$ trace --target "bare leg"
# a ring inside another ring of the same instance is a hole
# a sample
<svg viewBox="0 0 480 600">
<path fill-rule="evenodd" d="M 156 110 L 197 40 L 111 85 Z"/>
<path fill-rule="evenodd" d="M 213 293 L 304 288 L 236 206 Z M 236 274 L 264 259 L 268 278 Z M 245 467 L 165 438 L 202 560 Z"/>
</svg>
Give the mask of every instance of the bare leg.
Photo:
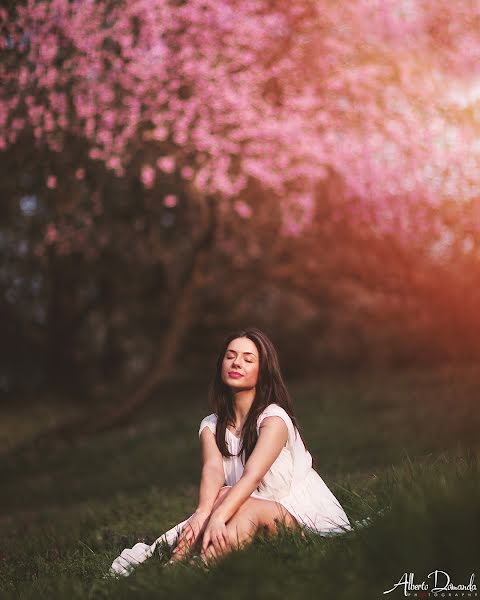
<svg viewBox="0 0 480 600">
<path fill-rule="evenodd" d="M 231 546 L 238 549 L 242 548 L 252 541 L 255 534 L 259 527 L 259 517 L 258 513 L 256 514 L 245 502 L 226 524 L 227 533 Z"/>
<path fill-rule="evenodd" d="M 277 532 L 277 522 L 280 521 L 287 527 L 299 527 L 297 520 L 280 504 L 272 501 L 254 498 L 248 498 L 227 523 L 226 527 L 229 539 L 230 551 L 234 548 L 243 548 L 252 541 L 255 534 L 259 528 L 266 527 L 269 532 Z M 207 562 L 211 559 L 219 558 L 211 542 L 206 550 L 201 555 L 203 561 Z"/>
</svg>

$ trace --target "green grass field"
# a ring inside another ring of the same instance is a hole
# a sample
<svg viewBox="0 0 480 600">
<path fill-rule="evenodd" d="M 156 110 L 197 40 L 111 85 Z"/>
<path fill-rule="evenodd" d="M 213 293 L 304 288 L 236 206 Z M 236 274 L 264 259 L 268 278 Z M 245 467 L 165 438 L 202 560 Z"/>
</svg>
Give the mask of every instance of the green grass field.
<svg viewBox="0 0 480 600">
<path fill-rule="evenodd" d="M 166 557 L 156 555 L 138 567 L 127 579 L 103 579 L 116 555 L 145 536 L 154 539 L 191 514 L 196 505 L 201 463 L 198 425 L 209 410 L 206 401 L 207 384 L 197 382 L 165 387 L 150 405 L 137 414 L 132 426 L 43 452 L 3 458 L 0 470 L 2 484 L 0 528 L 0 598 L 70 598 L 270 598 L 363 599 L 404 597 L 403 587 L 383 595 L 406 573 L 414 572 L 415 583 L 433 583 L 428 574 L 437 569 L 448 572 L 454 585 L 467 584 L 480 563 L 480 454 L 478 450 L 480 415 L 480 368 L 472 366 L 378 374 L 331 376 L 309 381 L 287 382 L 308 447 L 317 460 L 319 472 L 353 520 L 372 517 L 370 525 L 334 538 L 311 536 L 305 541 L 286 531 L 271 539 L 259 537 L 246 550 L 233 552 L 211 570 L 185 564 L 163 567 Z M 48 423 L 51 416 L 46 400 L 40 409 L 25 410 L 19 417 L 13 412 L 0 424 L 0 441 L 12 446 Z"/>
</svg>

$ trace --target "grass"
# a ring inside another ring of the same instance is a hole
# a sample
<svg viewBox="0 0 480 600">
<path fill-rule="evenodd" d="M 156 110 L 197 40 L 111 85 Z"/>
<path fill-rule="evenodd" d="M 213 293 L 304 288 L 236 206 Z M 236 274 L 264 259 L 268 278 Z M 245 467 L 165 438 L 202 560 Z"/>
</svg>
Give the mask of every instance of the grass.
<svg viewBox="0 0 480 600">
<path fill-rule="evenodd" d="M 157 400 L 140 412 L 130 427 L 45 452 L 4 459 L 0 469 L 2 483 L 0 529 L 0 598 L 33 598 L 217 598 L 305 598 L 365 599 L 403 596 L 403 589 L 384 595 L 405 573 L 414 572 L 416 583 L 431 582 L 427 575 L 436 569 L 447 571 L 454 584 L 467 584 L 479 561 L 480 487 L 478 445 L 480 371 L 474 367 L 438 369 L 352 376 L 288 383 L 309 450 L 316 456 L 319 472 L 353 520 L 372 517 L 371 523 L 341 536 L 329 538 L 311 535 L 306 541 L 284 530 L 275 538 L 258 538 L 246 550 L 234 552 L 208 571 L 197 566 L 179 564 L 162 567 L 167 557 L 158 553 L 122 580 L 103 579 L 115 556 L 144 537 L 154 539 L 191 514 L 196 505 L 201 462 L 197 426 L 209 410 L 198 382 L 160 392 Z"/>
</svg>

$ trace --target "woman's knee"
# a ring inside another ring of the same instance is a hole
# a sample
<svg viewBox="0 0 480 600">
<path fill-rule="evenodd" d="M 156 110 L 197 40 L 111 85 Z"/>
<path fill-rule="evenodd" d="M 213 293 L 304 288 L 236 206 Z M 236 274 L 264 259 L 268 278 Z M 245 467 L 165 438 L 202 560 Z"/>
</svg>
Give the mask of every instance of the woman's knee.
<svg viewBox="0 0 480 600">
<path fill-rule="evenodd" d="M 239 516 L 243 518 L 254 522 L 257 527 L 265 527 L 272 532 L 277 531 L 279 521 L 286 527 L 293 527 L 298 526 L 296 519 L 289 513 L 287 509 L 278 503 L 267 500 L 263 500 L 250 498 L 239 508 Z"/>
<path fill-rule="evenodd" d="M 227 535 L 231 544 L 237 544 L 241 543 L 241 547 L 242 545 L 251 541 L 258 528 L 259 524 L 258 516 L 257 514 L 248 501 L 246 501 L 235 513 L 228 521 L 226 524 Z"/>
<path fill-rule="evenodd" d="M 227 525 L 231 523 L 239 524 L 239 523 L 243 526 L 247 525 L 253 526 L 257 526 L 259 523 L 258 507 L 253 499 L 247 498 L 241 505 L 232 516 L 228 522 Z"/>
</svg>

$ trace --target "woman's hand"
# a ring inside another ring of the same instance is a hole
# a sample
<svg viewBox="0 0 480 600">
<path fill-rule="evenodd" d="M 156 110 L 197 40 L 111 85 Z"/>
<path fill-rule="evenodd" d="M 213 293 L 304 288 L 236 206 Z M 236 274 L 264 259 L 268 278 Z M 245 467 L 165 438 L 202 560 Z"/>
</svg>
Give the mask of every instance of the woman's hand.
<svg viewBox="0 0 480 600">
<path fill-rule="evenodd" d="M 197 510 L 188 521 L 183 528 L 178 540 L 176 547 L 173 551 L 173 555 L 179 557 L 184 555 L 194 544 L 204 529 L 210 515 L 208 511 Z"/>
<path fill-rule="evenodd" d="M 230 543 L 226 527 L 225 519 L 214 512 L 210 516 L 210 518 L 203 534 L 203 537 L 201 553 L 201 557 L 204 562 L 206 558 L 216 558 L 230 550 Z"/>
</svg>

